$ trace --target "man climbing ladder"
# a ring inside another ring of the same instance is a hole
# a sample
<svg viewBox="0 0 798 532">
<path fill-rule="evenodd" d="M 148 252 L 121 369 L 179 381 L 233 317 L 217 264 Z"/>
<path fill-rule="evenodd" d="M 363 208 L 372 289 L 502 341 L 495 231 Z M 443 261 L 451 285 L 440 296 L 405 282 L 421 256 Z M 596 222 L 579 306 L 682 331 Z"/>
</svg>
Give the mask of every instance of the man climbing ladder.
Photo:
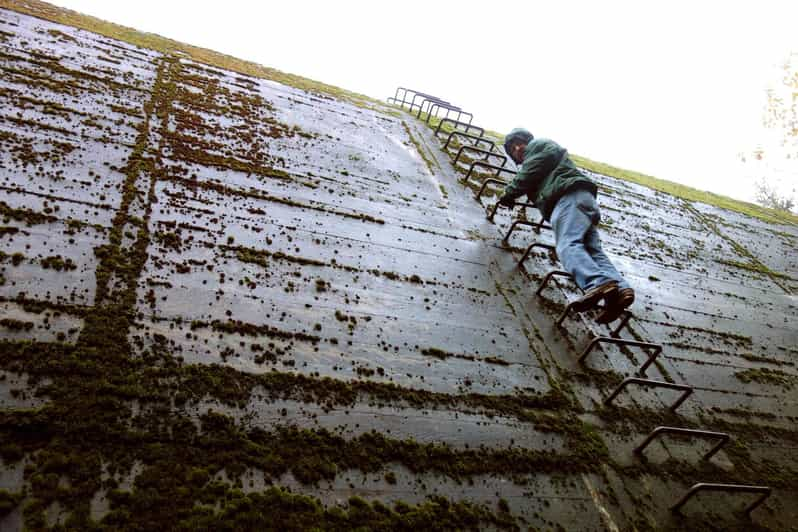
<svg viewBox="0 0 798 532">
<path fill-rule="evenodd" d="M 550 221 L 555 235 L 557 255 L 564 268 L 572 275 L 576 283 L 585 293 L 573 308 L 579 313 L 596 308 L 601 301 L 605 302 L 604 309 L 595 320 L 600 323 L 609 323 L 617 319 L 634 301 L 634 291 L 613 265 L 602 249 L 596 225 L 600 222 L 600 213 L 596 201 L 597 187 L 594 182 L 578 170 L 569 157 L 567 151 L 555 142 L 548 139 L 535 139 L 529 131 L 517 127 L 506 136 L 504 146 L 506 152 L 516 164 L 521 165 L 515 178 L 505 189 L 499 201 L 500 206 L 512 208 L 516 199 L 526 194 L 540 211 L 545 220 Z"/>
</svg>

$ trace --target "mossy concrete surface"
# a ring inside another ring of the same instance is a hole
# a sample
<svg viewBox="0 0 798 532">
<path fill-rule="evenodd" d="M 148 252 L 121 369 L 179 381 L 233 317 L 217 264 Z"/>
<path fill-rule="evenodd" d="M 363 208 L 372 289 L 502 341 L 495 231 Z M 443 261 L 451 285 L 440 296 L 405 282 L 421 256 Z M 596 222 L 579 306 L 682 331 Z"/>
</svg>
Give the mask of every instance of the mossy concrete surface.
<svg viewBox="0 0 798 532">
<path fill-rule="evenodd" d="M 605 247 L 638 291 L 634 319 L 624 336 L 665 345 L 649 377 L 692 384 L 697 390 L 675 415 L 666 413 L 674 394 L 629 388 L 611 408 L 602 400 L 646 359 L 640 351 L 601 346 L 581 366 L 575 359 L 592 335 L 608 333 L 585 316 L 570 317 L 559 330 L 552 323 L 576 291 L 564 281 L 535 297 L 535 284 L 557 262 L 539 253 L 518 269 L 519 250 L 538 235 L 522 229 L 501 245 L 512 217 L 502 210 L 490 224 L 480 203 L 431 130 L 419 120 L 346 96 L 249 76 L 134 39 L 118 40 L 0 8 L 0 465 L 0 528 L 4 530 L 167 530 L 354 529 L 531 529 L 535 530 L 790 529 L 796 521 L 798 391 L 796 226 L 774 225 L 599 175 Z M 775 494 L 748 520 L 739 513 L 747 498 L 704 494 L 676 518 L 667 510 L 693 482 L 771 484 Z M 632 456 L 633 447 L 657 424 L 727 431 L 733 440 L 707 464 L 700 461 L 708 442 L 663 437 L 648 448 L 645 461 Z"/>
</svg>

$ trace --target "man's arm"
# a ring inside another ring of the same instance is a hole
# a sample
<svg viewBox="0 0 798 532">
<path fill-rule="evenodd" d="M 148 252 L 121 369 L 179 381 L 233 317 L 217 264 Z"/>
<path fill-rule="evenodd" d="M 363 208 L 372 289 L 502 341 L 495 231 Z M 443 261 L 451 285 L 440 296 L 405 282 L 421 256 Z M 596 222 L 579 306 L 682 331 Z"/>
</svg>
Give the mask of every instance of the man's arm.
<svg viewBox="0 0 798 532">
<path fill-rule="evenodd" d="M 565 150 L 553 143 L 538 151 L 526 154 L 522 165 L 513 181 L 505 188 L 502 198 L 507 202 L 512 201 L 521 196 L 528 194 L 534 196 L 541 181 L 553 171 L 562 159 L 562 156 Z"/>
</svg>

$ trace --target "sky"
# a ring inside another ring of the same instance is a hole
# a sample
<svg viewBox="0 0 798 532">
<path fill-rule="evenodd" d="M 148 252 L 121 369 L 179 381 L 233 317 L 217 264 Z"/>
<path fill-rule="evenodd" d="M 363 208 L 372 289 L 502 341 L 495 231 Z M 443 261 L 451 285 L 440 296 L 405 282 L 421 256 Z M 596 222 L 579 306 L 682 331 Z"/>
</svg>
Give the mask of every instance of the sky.
<svg viewBox="0 0 798 532">
<path fill-rule="evenodd" d="M 55 4 L 127 26 L 207 48 L 385 100 L 399 85 L 432 94 L 474 113 L 474 123 L 499 132 L 524 126 L 538 136 L 554 139 L 575 154 L 747 201 L 754 200 L 754 183 L 763 166 L 741 161 L 740 155 L 762 147 L 773 157 L 769 176 L 787 194 L 798 185 L 798 161 L 786 159 L 772 146 L 777 139 L 761 126 L 768 87 L 780 83 L 780 66 L 791 52 L 798 52 L 798 0 L 722 1 L 535 1 L 405 0 L 400 2 L 291 0 L 287 1 L 150 1 L 49 0 Z"/>
</svg>

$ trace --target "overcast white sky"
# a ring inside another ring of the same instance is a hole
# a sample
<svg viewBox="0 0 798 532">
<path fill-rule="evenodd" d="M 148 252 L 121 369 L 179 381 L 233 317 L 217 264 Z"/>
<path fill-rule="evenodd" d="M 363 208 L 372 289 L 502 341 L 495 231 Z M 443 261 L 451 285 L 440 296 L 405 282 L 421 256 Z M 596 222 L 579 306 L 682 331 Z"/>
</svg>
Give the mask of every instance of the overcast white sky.
<svg viewBox="0 0 798 532">
<path fill-rule="evenodd" d="M 753 198 L 751 169 L 740 162 L 738 154 L 770 142 L 760 126 L 767 86 L 780 80 L 778 67 L 791 51 L 798 51 L 798 1 L 587 1 L 433 1 L 407 0 L 398 2 L 285 0 L 278 2 L 143 0 L 128 2 L 88 0 L 49 0 L 56 4 L 135 28 L 215 50 L 382 99 L 392 95 L 399 85 L 434 94 L 474 113 L 474 123 L 502 132 L 517 126 L 527 127 L 537 136 L 551 137 L 576 154 L 746 200 Z M 784 161 L 778 176 L 789 190 L 797 186 L 798 165 Z"/>
</svg>

